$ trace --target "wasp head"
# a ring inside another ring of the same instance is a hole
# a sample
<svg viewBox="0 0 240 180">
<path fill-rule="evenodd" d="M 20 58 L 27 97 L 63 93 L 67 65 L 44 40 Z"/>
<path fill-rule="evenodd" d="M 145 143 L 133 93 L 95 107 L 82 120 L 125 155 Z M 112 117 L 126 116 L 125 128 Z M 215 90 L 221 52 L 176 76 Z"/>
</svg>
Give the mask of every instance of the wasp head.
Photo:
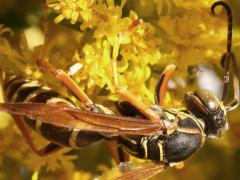
<svg viewBox="0 0 240 180">
<path fill-rule="evenodd" d="M 205 124 L 205 134 L 209 137 L 213 138 L 217 138 L 221 136 L 225 133 L 228 128 L 228 125 L 226 115 L 227 111 L 222 102 L 218 99 L 214 93 L 208 90 L 200 90 L 192 93 L 187 93 L 185 96 L 185 101 L 187 109 L 198 118 L 200 118 L 204 120 Z"/>
</svg>

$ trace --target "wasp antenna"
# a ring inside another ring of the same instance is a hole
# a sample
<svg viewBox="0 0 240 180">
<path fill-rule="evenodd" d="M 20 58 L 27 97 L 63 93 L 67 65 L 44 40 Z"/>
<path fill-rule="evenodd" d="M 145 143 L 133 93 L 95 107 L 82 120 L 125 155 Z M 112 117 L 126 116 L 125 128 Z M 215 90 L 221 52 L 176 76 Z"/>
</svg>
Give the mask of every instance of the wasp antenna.
<svg viewBox="0 0 240 180">
<path fill-rule="evenodd" d="M 212 14 L 216 15 L 215 14 L 215 8 L 218 6 L 223 6 L 226 11 L 228 18 L 228 34 L 227 38 L 228 36 L 227 45 L 227 53 L 231 54 L 229 53 L 231 53 L 232 39 L 232 13 L 230 8 L 228 4 L 222 1 L 218 1 L 216 2 L 211 6 L 211 10 Z"/>
<path fill-rule="evenodd" d="M 226 11 L 228 18 L 228 24 L 227 41 L 227 50 L 224 54 L 221 60 L 221 63 L 225 70 L 223 84 L 223 88 L 221 98 L 222 101 L 226 98 L 228 94 L 229 84 L 229 69 L 230 61 L 232 53 L 231 51 L 232 41 L 232 13 L 230 8 L 228 4 L 222 1 L 216 1 L 211 7 L 211 11 L 215 16 L 215 8 L 218 6 L 223 6 Z"/>
</svg>

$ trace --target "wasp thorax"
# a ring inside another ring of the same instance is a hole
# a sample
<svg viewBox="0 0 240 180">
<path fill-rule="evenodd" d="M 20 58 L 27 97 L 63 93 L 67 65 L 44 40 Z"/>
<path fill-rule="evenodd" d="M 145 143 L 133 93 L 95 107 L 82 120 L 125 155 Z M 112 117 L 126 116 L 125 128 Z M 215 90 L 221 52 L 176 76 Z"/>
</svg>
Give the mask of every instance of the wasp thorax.
<svg viewBox="0 0 240 180">
<path fill-rule="evenodd" d="M 201 118 L 203 119 L 206 125 L 205 128 L 205 132 L 208 137 L 216 138 L 221 136 L 228 128 L 228 126 L 226 116 L 226 110 L 222 102 L 218 99 L 214 93 L 208 90 L 201 90 L 191 93 L 187 93 L 185 96 L 185 102 L 187 107 L 189 111 L 195 115 L 196 117 Z"/>
</svg>

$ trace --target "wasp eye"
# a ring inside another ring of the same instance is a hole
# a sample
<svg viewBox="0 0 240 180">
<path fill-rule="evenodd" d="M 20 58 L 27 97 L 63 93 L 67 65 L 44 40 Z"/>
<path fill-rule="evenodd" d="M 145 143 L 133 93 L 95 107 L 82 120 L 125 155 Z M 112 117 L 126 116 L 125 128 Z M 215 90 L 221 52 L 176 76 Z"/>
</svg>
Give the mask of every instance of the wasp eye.
<svg viewBox="0 0 240 180">
<path fill-rule="evenodd" d="M 217 124 L 219 128 L 224 126 L 225 122 L 225 120 L 224 116 L 223 111 L 219 111 L 216 115 L 213 116 L 214 122 L 215 120 L 216 126 Z"/>
<path fill-rule="evenodd" d="M 194 94 L 201 100 L 208 110 L 208 111 L 212 112 L 216 112 L 219 108 L 220 101 L 218 99 L 213 92 L 210 91 L 205 89 L 206 90 L 200 90 L 195 92 Z"/>
<path fill-rule="evenodd" d="M 214 116 L 213 118 L 216 123 L 216 124 L 220 125 L 221 123 L 221 122 L 218 116 Z"/>
</svg>

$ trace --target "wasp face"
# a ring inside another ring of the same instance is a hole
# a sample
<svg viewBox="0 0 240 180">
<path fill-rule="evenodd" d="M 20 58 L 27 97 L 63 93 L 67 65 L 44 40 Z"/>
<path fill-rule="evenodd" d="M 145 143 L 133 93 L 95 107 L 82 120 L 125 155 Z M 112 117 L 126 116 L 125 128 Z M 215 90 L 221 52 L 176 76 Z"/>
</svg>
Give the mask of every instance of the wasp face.
<svg viewBox="0 0 240 180">
<path fill-rule="evenodd" d="M 206 126 L 205 128 L 205 132 L 208 137 L 217 138 L 224 134 L 227 129 L 228 129 L 228 125 L 226 117 L 226 109 L 221 101 L 217 98 L 215 94 L 208 90 L 200 90 L 195 92 L 186 94 L 185 97 L 186 106 L 190 112 L 194 114 L 196 117 L 201 118 L 205 121 Z"/>
</svg>

